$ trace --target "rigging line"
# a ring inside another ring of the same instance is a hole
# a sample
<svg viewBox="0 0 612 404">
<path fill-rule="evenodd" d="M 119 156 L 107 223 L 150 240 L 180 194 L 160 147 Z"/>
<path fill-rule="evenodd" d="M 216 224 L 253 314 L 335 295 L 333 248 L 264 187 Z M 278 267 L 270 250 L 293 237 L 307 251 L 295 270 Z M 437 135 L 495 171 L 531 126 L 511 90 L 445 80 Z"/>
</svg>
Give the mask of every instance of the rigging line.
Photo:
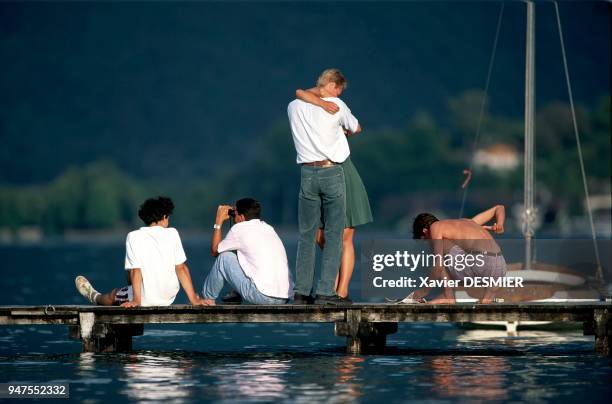
<svg viewBox="0 0 612 404">
<path fill-rule="evenodd" d="M 479 116 L 476 133 L 473 144 L 469 167 L 468 171 L 471 177 L 476 149 L 480 135 L 482 123 L 484 116 L 485 109 L 491 77 L 495 59 L 498 42 L 502 21 L 504 11 L 505 3 L 501 1 L 501 3 L 493 46 L 491 57 L 489 63 L 488 70 L 483 97 L 481 103 Z M 463 215 L 469 185 L 469 181 L 466 181 L 463 188 L 461 206 L 459 216 L 460 219 Z"/>
<path fill-rule="evenodd" d="M 566 54 L 562 30 L 559 10 L 557 1 L 554 2 L 558 29 L 564 66 L 564 70 L 570 105 L 573 126 L 577 147 L 582 179 L 586 201 L 587 213 L 590 225 L 596 261 L 597 261 L 597 276 L 599 281 L 603 284 L 604 280 L 597 242 L 597 238 L 592 214 L 586 175 L 580 139 L 574 105 L 573 96 L 568 67 Z"/>
</svg>

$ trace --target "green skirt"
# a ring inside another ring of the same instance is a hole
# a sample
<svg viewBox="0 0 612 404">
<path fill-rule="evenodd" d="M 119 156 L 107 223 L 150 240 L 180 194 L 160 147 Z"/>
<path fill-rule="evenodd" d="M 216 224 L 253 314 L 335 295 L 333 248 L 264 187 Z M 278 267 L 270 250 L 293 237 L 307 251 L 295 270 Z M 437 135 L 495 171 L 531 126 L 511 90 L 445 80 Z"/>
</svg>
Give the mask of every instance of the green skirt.
<svg viewBox="0 0 612 404">
<path fill-rule="evenodd" d="M 346 223 L 345 227 L 354 227 L 372 222 L 373 218 L 366 189 L 356 168 L 349 157 L 341 164 L 344 173 L 346 189 Z M 324 224 L 322 214 L 321 217 L 320 227 L 324 229 Z"/>
<path fill-rule="evenodd" d="M 353 227 L 372 222 L 373 218 L 366 189 L 356 168 L 353 164 L 349 156 L 341 165 L 343 167 L 346 187 L 346 227 Z"/>
</svg>

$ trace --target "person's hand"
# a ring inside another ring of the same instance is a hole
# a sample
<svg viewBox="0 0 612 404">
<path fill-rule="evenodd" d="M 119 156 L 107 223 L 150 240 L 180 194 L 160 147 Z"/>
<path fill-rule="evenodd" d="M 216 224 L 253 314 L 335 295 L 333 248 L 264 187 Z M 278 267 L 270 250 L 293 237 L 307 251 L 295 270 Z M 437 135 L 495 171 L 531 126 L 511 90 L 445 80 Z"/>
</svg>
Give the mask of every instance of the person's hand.
<svg viewBox="0 0 612 404">
<path fill-rule="evenodd" d="M 503 234 L 504 232 L 504 228 L 503 224 L 494 223 L 493 225 L 489 226 L 481 226 L 485 229 L 488 230 L 497 234 Z"/>
<path fill-rule="evenodd" d="M 228 205 L 219 205 L 217 210 L 216 219 L 216 224 L 220 224 L 229 219 L 229 210 L 234 208 Z"/>
<path fill-rule="evenodd" d="M 208 306 L 215 305 L 215 304 L 214 300 L 209 299 L 205 299 L 198 294 L 194 297 L 189 299 L 192 306 Z"/>
<path fill-rule="evenodd" d="M 131 308 L 139 307 L 140 306 L 140 302 L 130 301 L 128 301 L 121 304 L 120 307 Z"/>
<path fill-rule="evenodd" d="M 337 113 L 340 109 L 338 105 L 333 102 L 324 100 L 321 100 L 321 104 L 320 106 L 327 112 L 332 115 Z"/>
</svg>

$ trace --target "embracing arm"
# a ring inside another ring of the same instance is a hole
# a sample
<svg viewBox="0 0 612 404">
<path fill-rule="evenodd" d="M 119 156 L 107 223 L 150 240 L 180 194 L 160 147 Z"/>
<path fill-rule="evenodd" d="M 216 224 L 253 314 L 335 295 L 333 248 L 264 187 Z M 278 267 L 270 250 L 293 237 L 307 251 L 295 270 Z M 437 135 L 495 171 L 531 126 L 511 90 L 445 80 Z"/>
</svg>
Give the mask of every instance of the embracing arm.
<svg viewBox="0 0 612 404">
<path fill-rule="evenodd" d="M 305 102 L 318 106 L 322 108 L 327 112 L 331 114 L 336 114 L 339 110 L 338 105 L 333 102 L 327 101 L 322 99 L 320 91 L 318 87 L 314 87 L 307 90 L 298 89 L 295 94 L 297 98 Z"/>
<path fill-rule="evenodd" d="M 360 133 L 362 129 L 361 128 L 360 124 L 358 124 L 357 127 L 357 129 L 353 132 L 345 128 L 343 128 L 346 136 L 349 136 L 354 135 Z"/>
<path fill-rule="evenodd" d="M 478 214 L 472 218 L 473 221 L 482 226 L 486 229 L 493 231 L 499 234 L 504 233 L 505 211 L 505 207 L 500 204 Z M 495 219 L 494 225 L 490 226 L 484 226 L 493 219 Z"/>
</svg>

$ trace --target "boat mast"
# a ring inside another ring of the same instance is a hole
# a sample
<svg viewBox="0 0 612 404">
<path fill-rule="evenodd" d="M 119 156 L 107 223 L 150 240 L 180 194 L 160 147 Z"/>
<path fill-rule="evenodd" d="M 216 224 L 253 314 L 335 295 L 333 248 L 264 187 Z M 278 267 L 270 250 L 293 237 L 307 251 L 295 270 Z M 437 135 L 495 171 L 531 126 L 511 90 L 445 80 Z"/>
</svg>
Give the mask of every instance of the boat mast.
<svg viewBox="0 0 612 404">
<path fill-rule="evenodd" d="M 524 153 L 524 201 L 523 224 L 523 233 L 525 240 L 525 268 L 530 269 L 532 261 L 532 239 L 534 235 L 535 210 L 534 205 L 534 140 L 535 118 L 535 5 L 533 1 L 527 1 L 526 47 L 525 86 L 525 130 Z"/>
</svg>

